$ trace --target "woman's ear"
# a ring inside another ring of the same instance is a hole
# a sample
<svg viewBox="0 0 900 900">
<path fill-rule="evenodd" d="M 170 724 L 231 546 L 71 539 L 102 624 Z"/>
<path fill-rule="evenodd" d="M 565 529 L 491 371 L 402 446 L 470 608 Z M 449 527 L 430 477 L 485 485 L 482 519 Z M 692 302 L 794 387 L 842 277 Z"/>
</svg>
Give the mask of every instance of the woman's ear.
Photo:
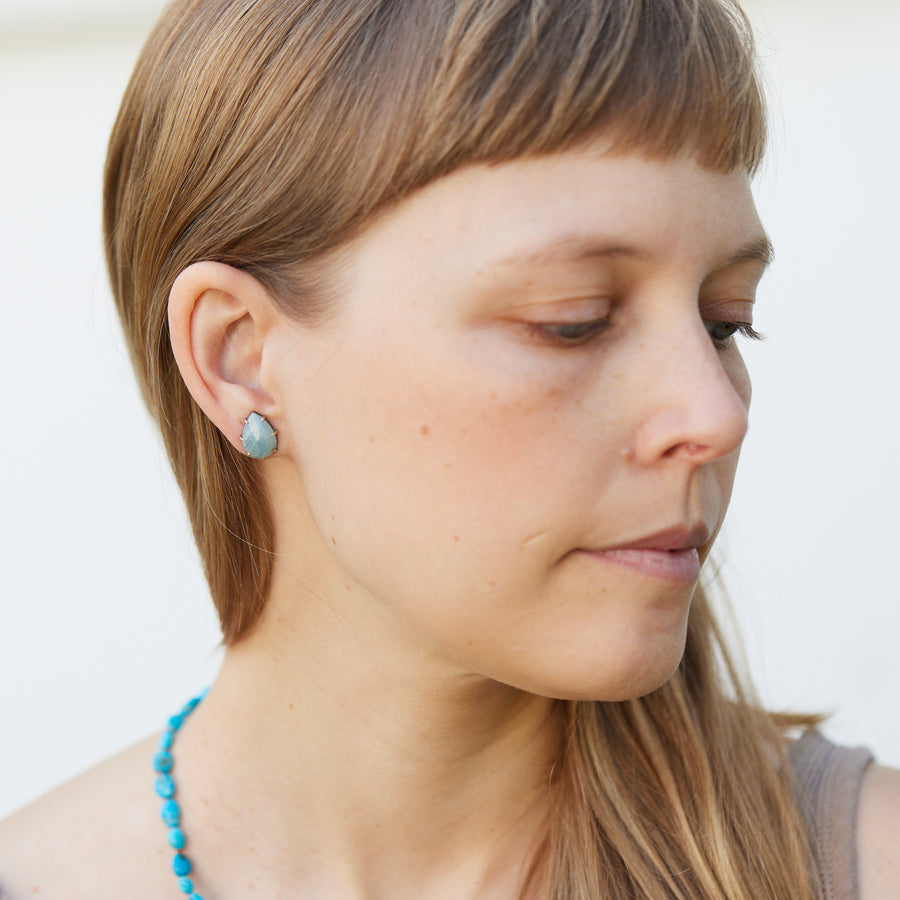
<svg viewBox="0 0 900 900">
<path fill-rule="evenodd" d="M 169 295 L 168 316 L 173 353 L 188 390 L 203 411 L 236 448 L 243 452 L 240 437 L 245 418 L 253 411 L 277 421 L 278 413 L 272 395 L 267 389 L 264 364 L 266 341 L 279 314 L 269 294 L 257 279 L 243 271 L 218 262 L 204 261 L 193 264 L 181 272 L 175 281 Z"/>
</svg>

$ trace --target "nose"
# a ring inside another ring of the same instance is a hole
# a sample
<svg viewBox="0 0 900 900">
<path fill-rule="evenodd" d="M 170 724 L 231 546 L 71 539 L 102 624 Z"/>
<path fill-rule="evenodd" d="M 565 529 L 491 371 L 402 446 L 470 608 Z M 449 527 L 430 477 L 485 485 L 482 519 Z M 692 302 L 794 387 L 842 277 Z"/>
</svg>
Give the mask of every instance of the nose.
<svg viewBox="0 0 900 900">
<path fill-rule="evenodd" d="M 714 346 L 702 323 L 695 320 L 694 327 L 684 330 L 679 340 L 670 340 L 654 345 L 662 348 L 650 366 L 643 368 L 648 377 L 637 393 L 641 416 L 639 424 L 626 451 L 626 457 L 648 466 L 675 460 L 697 465 L 731 454 L 740 447 L 747 431 L 750 387 L 746 369 L 736 348 L 721 350 Z"/>
</svg>

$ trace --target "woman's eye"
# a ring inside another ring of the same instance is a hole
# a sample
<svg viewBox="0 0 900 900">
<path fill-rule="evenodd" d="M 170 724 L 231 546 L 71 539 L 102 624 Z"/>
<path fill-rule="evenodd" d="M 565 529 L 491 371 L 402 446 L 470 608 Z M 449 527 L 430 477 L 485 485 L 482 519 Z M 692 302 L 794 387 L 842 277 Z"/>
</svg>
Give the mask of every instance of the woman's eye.
<svg viewBox="0 0 900 900">
<path fill-rule="evenodd" d="M 607 319 L 599 319 L 579 322 L 563 323 L 529 323 L 529 328 L 543 340 L 562 346 L 573 346 L 585 343 L 598 334 L 606 329 L 609 323 Z"/>
<path fill-rule="evenodd" d="M 748 323 L 708 320 L 704 320 L 705 327 L 714 344 L 718 347 L 723 348 L 729 345 L 734 335 L 738 333 L 755 340 L 761 340 L 762 336 Z"/>
</svg>

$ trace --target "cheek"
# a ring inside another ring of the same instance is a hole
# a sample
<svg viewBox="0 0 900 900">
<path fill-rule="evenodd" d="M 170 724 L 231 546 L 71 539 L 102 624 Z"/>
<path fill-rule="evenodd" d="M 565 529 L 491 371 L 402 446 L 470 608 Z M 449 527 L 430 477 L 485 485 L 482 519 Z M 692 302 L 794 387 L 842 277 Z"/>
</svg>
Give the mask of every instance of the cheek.
<svg viewBox="0 0 900 900">
<path fill-rule="evenodd" d="M 752 393 L 752 386 L 748 371 L 739 352 L 736 348 L 733 352 L 733 358 L 728 361 L 728 374 L 735 391 L 746 409 L 750 408 Z M 725 507 L 729 503 L 734 482 L 740 453 L 740 446 L 736 451 L 718 461 L 714 464 L 722 500 Z M 721 514 L 724 515 L 724 507 Z"/>
<path fill-rule="evenodd" d="M 748 370 L 739 350 L 735 347 L 727 364 L 728 375 L 736 393 L 743 403 L 746 409 L 750 408 L 752 396 L 752 385 Z"/>
<path fill-rule="evenodd" d="M 328 374 L 327 399 L 317 416 L 320 424 L 308 456 L 308 499 L 316 521 L 328 531 L 342 563 L 364 582 L 378 572 L 384 580 L 393 572 L 447 594 L 524 579 L 531 561 L 537 566 L 570 549 L 567 541 L 589 517 L 589 494 L 584 487 L 588 472 L 603 468 L 601 449 L 581 425 L 586 413 L 553 379 L 529 378 L 431 354 L 410 355 L 408 349 L 364 355 L 361 347 L 350 366 L 336 364 Z"/>
</svg>

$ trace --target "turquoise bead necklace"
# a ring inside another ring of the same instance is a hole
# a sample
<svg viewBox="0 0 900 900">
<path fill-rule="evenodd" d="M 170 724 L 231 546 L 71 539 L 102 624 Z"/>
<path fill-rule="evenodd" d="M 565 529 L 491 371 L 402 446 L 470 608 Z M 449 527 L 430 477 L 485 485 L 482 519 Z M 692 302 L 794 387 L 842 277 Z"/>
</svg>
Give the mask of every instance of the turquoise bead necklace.
<svg viewBox="0 0 900 900">
<path fill-rule="evenodd" d="M 167 726 L 160 739 L 159 748 L 153 759 L 153 768 L 156 773 L 155 788 L 159 797 L 163 799 L 161 816 L 168 829 L 168 844 L 176 852 L 171 866 L 177 878 L 178 888 L 188 896 L 188 900 L 204 900 L 193 888 L 193 883 L 189 875 L 193 866 L 187 856 L 182 852 L 186 845 L 186 837 L 181 827 L 181 811 L 179 803 L 175 800 L 176 786 L 171 772 L 174 764 L 172 752 L 175 736 L 187 718 L 205 697 L 208 691 L 208 687 L 201 694 L 187 702 L 179 713 L 170 718 Z"/>
</svg>

